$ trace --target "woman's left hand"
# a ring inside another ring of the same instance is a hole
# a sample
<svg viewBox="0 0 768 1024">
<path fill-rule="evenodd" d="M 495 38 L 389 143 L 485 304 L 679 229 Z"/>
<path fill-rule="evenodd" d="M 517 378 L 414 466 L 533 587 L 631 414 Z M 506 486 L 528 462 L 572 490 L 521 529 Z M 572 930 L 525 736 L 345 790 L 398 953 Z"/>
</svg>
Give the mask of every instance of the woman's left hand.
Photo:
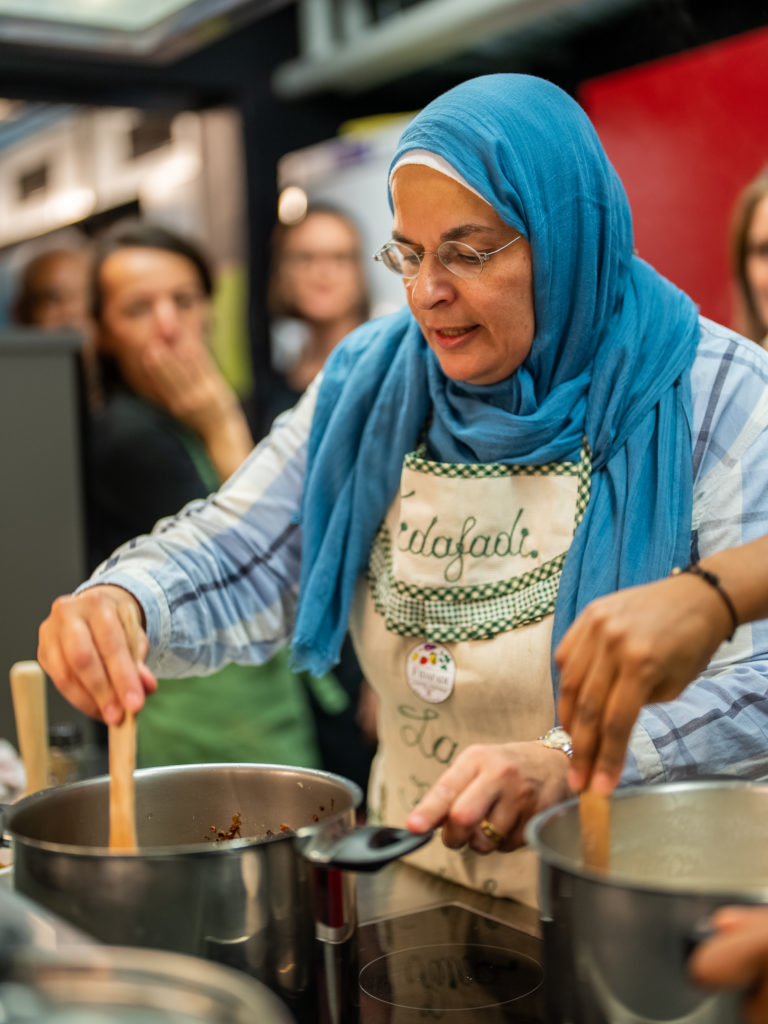
<svg viewBox="0 0 768 1024">
<path fill-rule="evenodd" d="M 534 814 L 572 795 L 566 780 L 570 759 L 562 752 L 532 741 L 497 745 L 474 745 L 464 749 L 408 816 L 406 824 L 411 831 L 419 833 L 442 826 L 442 838 L 446 846 L 455 849 L 468 845 L 477 852 L 509 851 L 524 844 L 524 826 Z"/>
</svg>

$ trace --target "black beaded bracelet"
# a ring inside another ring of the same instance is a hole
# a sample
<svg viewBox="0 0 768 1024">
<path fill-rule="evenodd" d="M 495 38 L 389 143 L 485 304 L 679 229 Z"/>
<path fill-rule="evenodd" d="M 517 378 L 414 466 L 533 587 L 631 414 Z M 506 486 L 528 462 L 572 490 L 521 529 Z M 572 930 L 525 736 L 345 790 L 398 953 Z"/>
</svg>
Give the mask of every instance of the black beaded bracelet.
<svg viewBox="0 0 768 1024">
<path fill-rule="evenodd" d="M 726 605 L 730 614 L 732 622 L 732 630 L 731 635 L 726 638 L 731 641 L 735 632 L 739 625 L 738 617 L 731 598 L 723 587 L 718 576 L 714 573 L 702 567 L 699 563 L 693 562 L 682 568 L 677 567 L 672 570 L 670 574 L 672 576 L 679 575 L 683 573 L 690 573 L 698 576 L 704 580 L 718 592 Z"/>
</svg>

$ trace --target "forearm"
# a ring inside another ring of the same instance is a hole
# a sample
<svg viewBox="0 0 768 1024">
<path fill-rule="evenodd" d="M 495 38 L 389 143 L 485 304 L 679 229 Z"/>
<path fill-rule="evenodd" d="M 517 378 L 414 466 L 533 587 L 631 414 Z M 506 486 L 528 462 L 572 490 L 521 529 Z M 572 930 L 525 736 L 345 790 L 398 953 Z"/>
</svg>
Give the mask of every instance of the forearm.
<svg viewBox="0 0 768 1024">
<path fill-rule="evenodd" d="M 740 624 L 768 617 L 768 536 L 764 536 L 739 547 L 711 555 L 701 560 L 701 565 L 718 576 L 721 584 L 733 603 Z"/>
<path fill-rule="evenodd" d="M 190 503 L 179 515 L 158 523 L 151 534 L 121 547 L 95 573 L 91 583 L 116 583 L 136 596 L 145 611 L 152 669 L 163 675 L 205 674 L 230 661 L 260 663 L 285 644 L 292 631 L 297 595 L 301 540 L 296 518 L 304 476 L 307 438 L 314 408 L 314 391 L 291 412 L 281 419 L 225 486 L 208 500 Z"/>
<path fill-rule="evenodd" d="M 246 418 L 239 405 L 235 403 L 222 409 L 219 415 L 211 420 L 201 437 L 209 457 L 221 481 L 226 481 L 248 456 L 254 445 L 253 438 Z"/>
</svg>

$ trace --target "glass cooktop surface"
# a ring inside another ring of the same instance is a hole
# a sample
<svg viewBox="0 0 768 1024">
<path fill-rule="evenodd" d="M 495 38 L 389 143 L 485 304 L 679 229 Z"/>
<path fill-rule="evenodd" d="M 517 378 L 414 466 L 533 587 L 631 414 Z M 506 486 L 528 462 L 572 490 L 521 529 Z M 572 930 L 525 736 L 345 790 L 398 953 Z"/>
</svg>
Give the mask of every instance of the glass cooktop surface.
<svg viewBox="0 0 768 1024">
<path fill-rule="evenodd" d="M 541 940 L 454 902 L 433 908 L 382 920 L 359 927 L 357 938 L 357 986 L 354 1000 L 347 1000 L 348 1012 L 341 1016 L 358 1024 L 414 1024 L 437 1019 L 455 1024 L 516 1022 L 520 1024 L 539 1024 L 544 1020 Z"/>
</svg>

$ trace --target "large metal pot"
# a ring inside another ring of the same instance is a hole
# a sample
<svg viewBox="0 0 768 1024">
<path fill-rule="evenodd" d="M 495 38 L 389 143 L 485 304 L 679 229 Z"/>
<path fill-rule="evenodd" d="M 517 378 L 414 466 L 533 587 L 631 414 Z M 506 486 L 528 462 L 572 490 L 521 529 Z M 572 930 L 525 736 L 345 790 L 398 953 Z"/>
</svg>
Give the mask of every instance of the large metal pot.
<svg viewBox="0 0 768 1024">
<path fill-rule="evenodd" d="M 708 994 L 690 983 L 686 962 L 695 944 L 705 936 L 712 911 L 727 903 L 768 903 L 768 785 L 736 781 L 704 781 L 626 788 L 612 797 L 610 869 L 605 875 L 583 868 L 580 853 L 578 801 L 561 804 L 534 817 L 527 827 L 527 840 L 540 854 L 540 905 L 549 1020 L 582 1024 L 649 1024 L 672 1021 L 688 1024 L 734 1024 L 741 1019 L 739 992 Z"/>
<path fill-rule="evenodd" d="M 239 967 L 269 985 L 300 1017 L 316 1004 L 316 935 L 333 942 L 348 939 L 355 927 L 355 877 L 348 872 L 315 869 L 300 852 L 301 841 L 292 830 L 352 829 L 362 793 L 353 782 L 321 771 L 269 765 L 221 764 L 178 766 L 141 770 L 135 773 L 139 851 L 131 855 L 108 850 L 108 777 L 42 790 L 5 809 L 2 830 L 12 838 L 15 889 L 104 942 L 124 946 L 150 947 L 201 956 Z M 236 815 L 240 820 L 239 837 L 220 842 L 216 833 L 230 831 Z"/>
</svg>

